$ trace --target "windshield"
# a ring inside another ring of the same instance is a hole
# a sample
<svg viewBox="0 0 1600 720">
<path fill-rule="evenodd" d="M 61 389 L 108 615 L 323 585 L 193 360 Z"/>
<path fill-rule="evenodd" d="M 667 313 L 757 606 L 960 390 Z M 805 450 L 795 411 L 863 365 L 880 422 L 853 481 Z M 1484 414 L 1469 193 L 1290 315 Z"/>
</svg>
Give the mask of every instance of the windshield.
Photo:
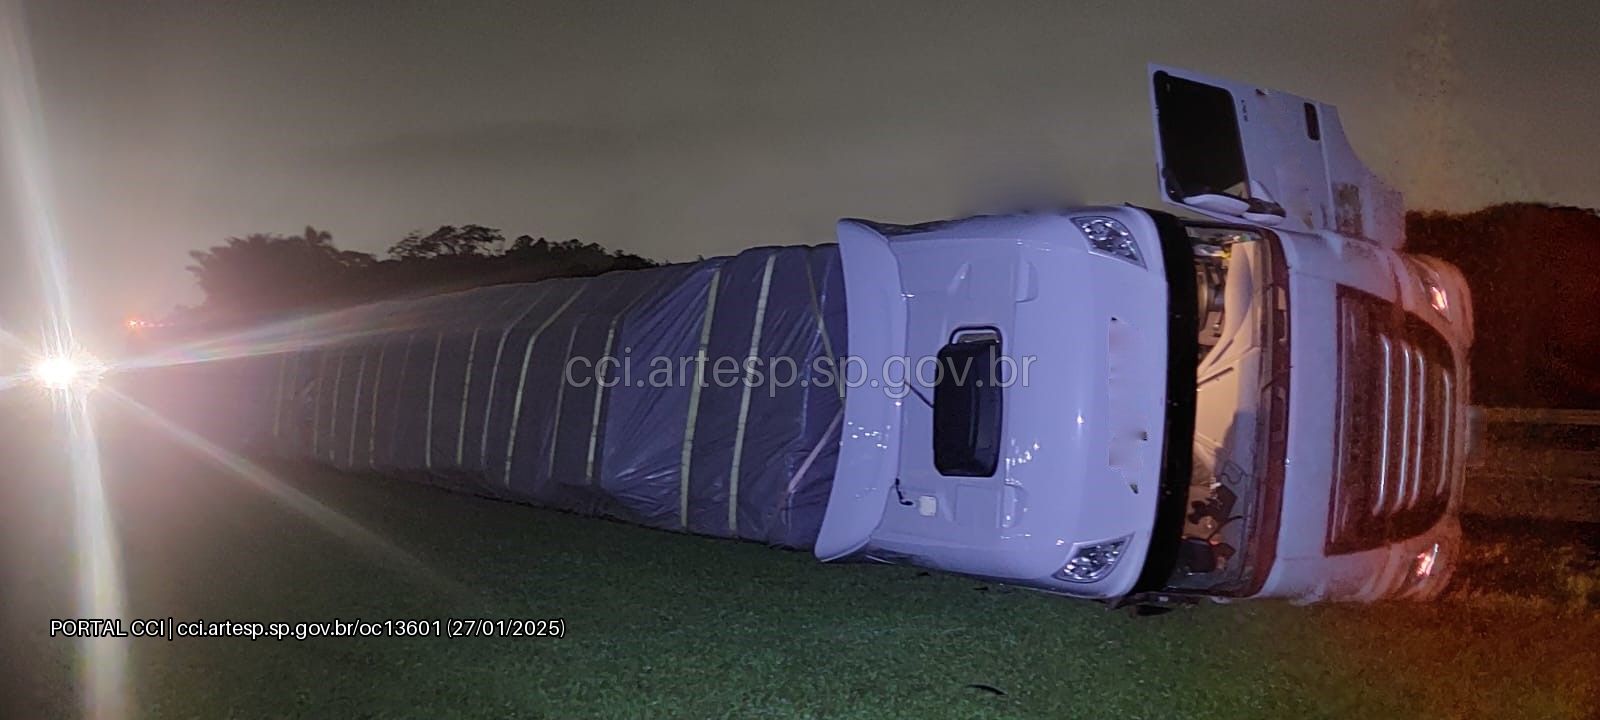
<svg viewBox="0 0 1600 720">
<path fill-rule="evenodd" d="M 1176 568 L 1168 584 L 1175 589 L 1231 595 L 1247 594 L 1262 581 L 1271 563 L 1276 524 L 1275 472 L 1282 469 L 1282 434 L 1271 432 L 1286 406 L 1287 376 L 1273 371 L 1276 363 L 1287 361 L 1285 274 L 1273 235 L 1256 229 L 1191 222 L 1185 226 L 1193 248 L 1200 356 L 1196 373 L 1196 423 L 1193 444 L 1193 467 Z"/>
</svg>

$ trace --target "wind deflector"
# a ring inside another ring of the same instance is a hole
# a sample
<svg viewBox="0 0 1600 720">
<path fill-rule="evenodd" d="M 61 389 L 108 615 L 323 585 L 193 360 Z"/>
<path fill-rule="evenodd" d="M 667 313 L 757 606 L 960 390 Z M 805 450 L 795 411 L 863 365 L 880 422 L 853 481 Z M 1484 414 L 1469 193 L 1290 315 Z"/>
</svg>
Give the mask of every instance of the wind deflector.
<svg viewBox="0 0 1600 720">
<path fill-rule="evenodd" d="M 844 219 L 837 224 L 838 250 L 843 269 L 847 314 L 847 337 L 852 357 L 866 375 L 853 379 L 857 389 L 845 393 L 842 431 L 826 510 L 813 551 L 823 561 L 845 558 L 864 547 L 881 521 L 891 488 L 897 484 L 902 430 L 900 403 L 884 393 L 863 390 L 867 387 L 888 387 L 890 358 L 906 352 L 907 310 L 896 257 L 890 248 L 888 238 L 871 223 Z"/>
</svg>

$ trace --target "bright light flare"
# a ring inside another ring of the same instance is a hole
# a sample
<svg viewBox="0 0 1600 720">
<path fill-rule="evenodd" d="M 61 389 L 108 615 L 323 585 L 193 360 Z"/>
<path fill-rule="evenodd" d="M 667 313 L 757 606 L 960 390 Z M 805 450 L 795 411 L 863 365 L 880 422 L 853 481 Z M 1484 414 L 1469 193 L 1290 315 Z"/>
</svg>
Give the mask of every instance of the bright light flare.
<svg viewBox="0 0 1600 720">
<path fill-rule="evenodd" d="M 1427 285 L 1430 303 L 1435 310 L 1442 314 L 1448 314 L 1449 308 L 1449 298 L 1445 290 L 1435 285 Z"/>
<path fill-rule="evenodd" d="M 0 0 L 0 160 L 4 160 L 5 183 L 13 195 L 19 235 L 29 240 L 49 312 L 45 346 L 51 350 L 31 374 L 37 379 L 41 374 L 53 384 L 66 380 L 66 387 L 91 387 L 99 372 L 69 372 L 75 364 L 60 360 L 77 356 L 63 351 L 75 348 L 63 255 L 51 207 L 44 121 L 22 7 L 16 0 Z M 74 527 L 79 617 L 123 618 L 125 605 L 116 541 L 102 482 L 99 453 L 86 392 L 60 392 L 56 409 L 66 420 L 71 479 L 74 490 Z M 114 720 L 128 716 L 132 704 L 127 675 L 128 641 L 105 637 L 81 639 L 80 677 L 84 717 Z M 90 379 L 90 385 L 74 385 L 80 379 Z M 13 340 L 9 333 L 0 333 L 0 339 Z"/>
<path fill-rule="evenodd" d="M 48 389 L 64 391 L 73 387 L 84 370 L 82 366 L 71 357 L 46 357 L 35 363 L 31 370 L 31 375 L 36 382 Z"/>
<path fill-rule="evenodd" d="M 97 385 L 104 367 L 98 360 L 84 353 L 48 355 L 36 361 L 30 369 L 30 375 L 34 382 L 48 390 L 62 392 L 91 390 Z"/>
</svg>

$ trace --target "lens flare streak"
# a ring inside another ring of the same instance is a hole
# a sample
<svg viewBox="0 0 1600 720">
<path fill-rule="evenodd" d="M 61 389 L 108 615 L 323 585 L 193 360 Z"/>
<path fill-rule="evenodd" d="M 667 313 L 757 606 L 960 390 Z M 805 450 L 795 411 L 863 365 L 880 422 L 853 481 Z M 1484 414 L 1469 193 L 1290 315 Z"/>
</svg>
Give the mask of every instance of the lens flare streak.
<svg viewBox="0 0 1600 720">
<path fill-rule="evenodd" d="M 218 334 L 177 344 L 110 364 L 107 374 L 305 351 L 401 332 L 423 326 L 423 320 L 419 317 L 393 314 L 393 309 L 399 305 L 415 310 L 413 303 L 400 304 L 396 301 L 384 301 L 301 318 L 275 321 L 249 329 Z"/>
<path fill-rule="evenodd" d="M 104 485 L 97 440 L 86 392 L 67 391 L 56 394 L 58 408 L 64 409 L 74 502 L 74 535 L 77 549 L 77 603 L 82 618 L 125 618 L 125 603 L 118 548 Z M 82 639 L 86 660 L 83 666 L 87 681 L 86 716 L 93 718 L 126 718 L 131 699 L 126 680 L 128 642 L 124 639 L 102 637 Z"/>
<path fill-rule="evenodd" d="M 13 0 L 0 0 L 0 155 L 9 160 L 10 185 L 16 193 L 20 232 L 27 238 L 45 295 L 47 313 L 43 357 L 61 357 L 78 349 L 72 330 L 63 258 L 48 190 L 50 185 L 44 153 L 47 146 L 39 94 L 21 6 Z M 74 532 L 77 562 L 77 610 L 81 617 L 122 618 L 124 589 L 120 575 L 115 537 L 105 495 L 98 448 L 86 389 L 52 390 L 52 400 L 66 434 L 69 470 L 74 496 Z M 82 704 L 86 718 L 107 719 L 126 717 L 131 703 L 127 679 L 127 642 L 110 638 L 81 639 Z M 16 337 L 6 332 L 2 340 L 10 346 Z"/>
</svg>

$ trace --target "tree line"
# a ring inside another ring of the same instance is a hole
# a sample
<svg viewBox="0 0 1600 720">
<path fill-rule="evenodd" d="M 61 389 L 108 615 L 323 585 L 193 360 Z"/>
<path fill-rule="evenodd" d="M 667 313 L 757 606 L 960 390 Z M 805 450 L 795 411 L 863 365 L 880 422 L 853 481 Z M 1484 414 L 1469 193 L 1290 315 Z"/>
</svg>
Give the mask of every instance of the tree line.
<svg viewBox="0 0 1600 720">
<path fill-rule="evenodd" d="M 1536 203 L 1507 203 L 1468 213 L 1412 212 L 1407 215 L 1407 251 L 1448 259 L 1463 270 L 1471 290 L 1476 332 L 1472 355 L 1474 403 L 1487 405 L 1600 408 L 1600 211 Z M 246 324 L 294 313 L 321 310 L 401 296 L 651 267 L 656 261 L 573 239 L 559 242 L 522 235 L 508 241 L 499 229 L 468 224 L 409 234 L 380 256 L 336 248 L 329 233 L 308 226 L 300 235 L 255 234 L 227 239 L 223 244 L 191 253 L 191 271 L 204 295 L 203 304 L 174 313 L 176 324 L 210 328 Z"/>
<path fill-rule="evenodd" d="M 1446 259 L 1462 269 L 1471 291 L 1475 330 L 1471 359 L 1473 403 L 1494 406 L 1600 408 L 1600 213 L 1593 209 L 1537 203 L 1506 203 L 1467 213 L 1413 212 L 1407 216 L 1407 251 Z"/>
<path fill-rule="evenodd" d="M 169 320 L 175 325 L 213 329 L 250 324 L 295 313 L 319 311 L 395 297 L 442 292 L 496 284 L 529 282 L 558 277 L 578 277 L 658 265 L 654 260 L 574 239 L 556 242 L 523 234 L 509 241 L 499 229 L 466 224 L 410 234 L 389 248 L 383 256 L 337 248 L 330 233 L 309 226 L 297 235 L 257 234 L 228 238 L 223 244 L 189 253 L 193 263 L 188 268 L 204 296 L 199 306 L 179 308 Z"/>
</svg>

